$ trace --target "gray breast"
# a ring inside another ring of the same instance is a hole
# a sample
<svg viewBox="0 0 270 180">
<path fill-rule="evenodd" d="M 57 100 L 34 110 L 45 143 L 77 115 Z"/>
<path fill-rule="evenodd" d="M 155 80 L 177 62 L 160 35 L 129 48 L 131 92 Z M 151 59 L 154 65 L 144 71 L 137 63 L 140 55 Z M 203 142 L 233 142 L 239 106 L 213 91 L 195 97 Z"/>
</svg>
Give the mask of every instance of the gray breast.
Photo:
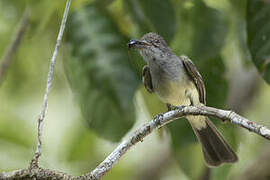
<svg viewBox="0 0 270 180">
<path fill-rule="evenodd" d="M 148 64 L 149 65 L 152 79 L 153 87 L 158 96 L 160 97 L 162 101 L 166 103 L 170 103 L 172 100 L 172 98 L 184 98 L 185 92 L 184 86 L 185 87 L 187 82 L 187 78 L 185 70 L 184 70 L 182 62 L 177 58 L 174 59 L 172 59 L 165 61 L 166 60 L 161 60 L 149 61 Z"/>
<path fill-rule="evenodd" d="M 182 74 L 185 73 L 183 68 L 183 64 L 181 60 L 176 56 L 173 56 L 168 59 L 158 58 L 160 59 L 153 59 L 147 62 L 149 67 L 150 67 L 151 74 L 155 80 L 156 79 L 162 81 L 178 81 L 182 79 Z"/>
</svg>

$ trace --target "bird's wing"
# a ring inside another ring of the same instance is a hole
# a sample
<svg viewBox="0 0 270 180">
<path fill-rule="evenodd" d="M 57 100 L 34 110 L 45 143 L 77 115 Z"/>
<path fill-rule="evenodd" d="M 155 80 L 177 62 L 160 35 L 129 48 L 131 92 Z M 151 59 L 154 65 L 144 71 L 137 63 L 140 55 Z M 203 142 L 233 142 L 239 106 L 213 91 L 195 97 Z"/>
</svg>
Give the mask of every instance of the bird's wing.
<svg viewBox="0 0 270 180">
<path fill-rule="evenodd" d="M 142 80 L 144 85 L 146 89 L 149 93 L 153 93 L 154 91 L 153 87 L 152 82 L 150 71 L 150 69 L 146 64 L 143 68 L 142 73 Z"/>
<path fill-rule="evenodd" d="M 202 77 L 196 67 L 193 63 L 189 58 L 185 56 L 181 56 L 180 59 L 181 59 L 188 74 L 196 86 L 197 89 L 199 93 L 199 98 L 201 103 L 206 104 L 206 97 L 205 86 Z"/>
</svg>

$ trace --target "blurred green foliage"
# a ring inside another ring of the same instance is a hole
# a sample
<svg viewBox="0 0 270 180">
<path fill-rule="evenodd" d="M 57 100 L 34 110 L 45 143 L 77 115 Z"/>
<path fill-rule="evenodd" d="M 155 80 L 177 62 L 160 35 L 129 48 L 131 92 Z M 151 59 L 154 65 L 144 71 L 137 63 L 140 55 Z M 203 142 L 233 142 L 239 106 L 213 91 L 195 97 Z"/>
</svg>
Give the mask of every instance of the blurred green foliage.
<svg viewBox="0 0 270 180">
<path fill-rule="evenodd" d="M 230 66 L 239 66 L 234 62 L 240 60 L 244 65 L 251 58 L 256 67 L 266 82 L 270 83 L 270 4 L 268 0 L 245 0 L 241 1 L 225 0 L 220 1 L 208 0 L 167 0 L 73 0 L 65 33 L 64 42 L 58 58 L 52 91 L 49 102 L 48 117 L 46 116 L 45 124 L 50 124 L 45 129 L 44 152 L 42 162 L 45 166 L 63 169 L 78 174 L 85 172 L 94 167 L 112 150 L 115 145 L 103 140 L 120 141 L 123 137 L 134 125 L 136 119 L 142 122 L 142 113 L 139 109 L 144 107 L 144 114 L 148 114 L 152 117 L 158 113 L 166 111 L 165 105 L 153 94 L 147 93 L 140 83 L 142 67 L 144 63 L 141 58 L 136 52 L 128 50 L 126 45 L 129 39 L 138 39 L 145 33 L 152 31 L 162 35 L 177 55 L 185 54 L 191 58 L 203 76 L 206 87 L 207 105 L 222 108 L 229 108 L 227 100 L 230 95 L 230 89 L 231 79 L 227 79 Z M 27 0 L 23 1 L 3 0 L 0 3 L 0 54 L 2 54 L 11 40 L 24 9 L 28 6 L 31 10 L 30 24 L 19 48 L 15 55 L 4 83 L 0 88 L 0 148 L 0 169 L 7 170 L 21 167 L 22 162 L 27 163 L 34 146 L 36 129 L 35 123 L 39 112 L 44 91 L 49 62 L 54 46 L 64 8 L 65 0 L 53 1 Z M 174 178 L 198 179 L 206 172 L 201 149 L 187 121 L 183 119 L 169 124 L 163 133 L 168 132 L 169 136 L 167 144 L 171 147 L 171 156 L 173 163 L 167 168 L 172 170 L 176 167 L 181 170 Z M 240 141 L 247 148 L 239 150 L 240 162 L 235 165 L 226 165 L 209 171 L 211 179 L 238 179 L 250 159 L 255 159 L 257 150 L 266 146 L 261 141 L 250 144 L 249 139 L 241 137 L 243 132 L 229 124 L 222 124 L 214 120 L 225 137 L 236 150 Z M 150 155 L 140 155 L 131 152 L 129 162 L 120 162 L 104 179 L 137 179 L 140 170 L 134 171 L 135 166 L 143 166 L 146 159 Z M 255 107 L 253 118 L 260 117 L 261 111 L 270 105 L 261 94 L 256 100 L 257 105 L 263 102 L 259 112 Z M 150 152 L 156 159 L 158 150 L 153 148 L 152 144 L 142 146 L 147 146 L 142 153 Z M 3 164 L 5 158 L 11 156 L 17 157 L 24 156 L 13 164 Z M 14 156 L 13 152 L 3 152 L 5 148 L 10 149 L 17 149 L 21 152 Z M 157 138 L 157 144 L 162 144 L 167 138 Z M 265 91 L 270 90 L 265 87 L 263 92 L 270 97 Z M 246 154 L 253 155 L 247 160 Z M 169 179 L 161 174 L 161 179 Z M 73 96 L 75 103 L 70 103 Z M 251 112 L 252 107 L 245 111 Z M 233 51 L 230 46 L 236 47 Z M 252 66 L 243 66 L 247 69 Z M 255 142 L 257 137 L 252 137 Z"/>
<path fill-rule="evenodd" d="M 176 18 L 174 9 L 172 4 L 171 1 L 158 0 L 154 1 L 136 0 L 127 0 L 123 2 L 126 9 L 126 11 L 132 18 L 137 25 L 139 25 L 140 33 L 142 34 L 146 33 L 150 31 L 156 32 L 164 37 L 165 40 L 169 42 L 173 38 L 176 31 Z"/>
<path fill-rule="evenodd" d="M 125 46 L 127 39 L 119 31 L 106 11 L 93 4 L 85 7 L 79 11 L 71 15 L 67 33 L 67 39 L 68 45 L 67 52 L 70 56 L 65 64 L 72 88 L 77 95 L 80 102 L 82 112 L 90 125 L 97 133 L 106 138 L 115 141 L 119 141 L 132 126 L 135 120 L 135 110 L 133 102 L 133 97 L 139 82 L 137 76 L 132 70 L 131 65 L 129 64 Z"/>
<path fill-rule="evenodd" d="M 252 0 L 248 0 L 247 3 L 247 11 L 246 16 L 247 22 L 248 44 L 252 58 L 253 61 L 257 68 L 259 72 L 268 83 L 270 83 L 270 20 L 269 22 L 270 16 L 270 2 L 265 0 L 266 1 L 260 0 L 262 1 L 256 0 L 258 1 Z"/>
</svg>

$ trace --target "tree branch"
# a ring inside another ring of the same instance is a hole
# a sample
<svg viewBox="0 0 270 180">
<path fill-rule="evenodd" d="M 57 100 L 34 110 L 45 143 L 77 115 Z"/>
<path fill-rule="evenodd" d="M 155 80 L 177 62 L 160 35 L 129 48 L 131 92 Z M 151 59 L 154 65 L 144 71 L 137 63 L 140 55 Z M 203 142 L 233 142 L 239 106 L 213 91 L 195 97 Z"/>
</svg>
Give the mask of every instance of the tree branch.
<svg viewBox="0 0 270 180">
<path fill-rule="evenodd" d="M 12 57 L 15 53 L 18 47 L 25 32 L 28 25 L 30 11 L 29 8 L 26 8 L 21 19 L 19 24 L 18 29 L 14 35 L 14 36 L 8 47 L 5 51 L 1 59 L 0 72 L 0 87 L 3 81 L 3 80 L 8 68 L 12 61 Z"/>
<path fill-rule="evenodd" d="M 249 120 L 233 112 L 214 108 L 205 106 L 198 106 L 200 107 L 192 106 L 184 107 L 173 111 L 166 112 L 162 116 L 158 116 L 135 132 L 128 140 L 124 141 L 94 170 L 91 173 L 87 174 L 99 179 L 111 169 L 116 162 L 118 162 L 122 155 L 126 153 L 127 150 L 138 142 L 143 140 L 143 138 L 152 132 L 154 128 L 159 128 L 169 123 L 178 118 L 189 115 L 199 115 L 212 116 L 220 119 L 224 121 L 226 120 L 234 124 L 238 125 L 251 131 L 269 140 L 270 140 L 270 130 L 264 126 L 256 124 L 256 123 Z"/>
<path fill-rule="evenodd" d="M 33 169 L 26 169 L 16 170 L 11 172 L 5 173 L 0 173 L 0 179 L 3 180 L 15 180 L 13 179 L 20 180 L 29 180 L 29 179 L 47 180 L 51 179 L 58 180 L 77 179 L 73 176 L 69 175 L 68 174 L 53 170 L 40 168 L 37 168 Z M 78 180 L 80 180 L 79 178 Z"/>
<path fill-rule="evenodd" d="M 49 69 L 47 82 L 45 95 L 44 96 L 43 104 L 39 119 L 38 120 L 38 137 L 36 149 L 35 154 L 31 162 L 30 167 L 33 168 L 37 168 L 38 166 L 38 160 L 41 155 L 41 150 L 42 140 L 41 142 L 43 127 L 43 123 L 45 116 L 47 105 L 49 92 L 51 87 L 54 68 L 59 47 L 60 47 L 61 41 L 65 27 L 66 22 L 69 9 L 71 0 L 67 0 L 65 9 L 61 24 L 57 39 L 56 45 L 54 50 Z"/>
<path fill-rule="evenodd" d="M 93 170 L 93 171 L 81 176 L 74 176 L 52 170 L 48 170 L 40 168 L 35 168 L 33 172 L 26 169 L 5 173 L 0 174 L 0 179 L 10 179 L 14 178 L 19 179 L 24 179 L 21 177 L 40 177 L 41 180 L 43 176 L 49 179 L 55 178 L 56 179 L 75 179 L 79 180 L 88 179 L 97 180 L 102 178 L 120 159 L 129 149 L 137 143 L 141 141 L 149 134 L 155 129 L 159 128 L 181 117 L 189 115 L 199 115 L 212 116 L 220 119 L 224 121 L 228 121 L 232 123 L 242 127 L 263 137 L 270 140 L 270 131 L 266 126 L 260 125 L 241 116 L 231 111 L 223 110 L 205 106 L 183 106 L 175 110 L 167 112 L 161 115 L 157 116 L 152 120 L 145 124 L 131 135 L 127 140 L 123 140 L 110 155 Z"/>
</svg>

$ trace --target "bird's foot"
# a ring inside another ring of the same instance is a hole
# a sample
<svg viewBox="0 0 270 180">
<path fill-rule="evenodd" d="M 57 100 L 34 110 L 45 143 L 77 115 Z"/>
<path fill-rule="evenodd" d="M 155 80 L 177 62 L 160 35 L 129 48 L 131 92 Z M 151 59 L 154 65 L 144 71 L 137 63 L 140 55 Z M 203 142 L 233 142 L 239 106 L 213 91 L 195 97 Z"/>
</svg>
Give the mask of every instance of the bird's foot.
<svg viewBox="0 0 270 180">
<path fill-rule="evenodd" d="M 187 106 L 183 105 L 179 106 L 175 106 L 168 104 L 167 103 L 168 111 L 175 110 L 182 109 Z"/>
<path fill-rule="evenodd" d="M 182 105 L 180 106 L 176 106 L 175 105 L 176 109 L 181 110 L 186 107 L 186 105 Z"/>
<path fill-rule="evenodd" d="M 163 113 L 159 113 L 154 117 L 154 121 L 157 122 L 158 128 L 158 129 L 162 128 L 160 127 L 161 123 L 160 125 L 160 119 L 164 118 L 163 117 Z"/>
<path fill-rule="evenodd" d="M 163 118 L 163 113 L 158 113 L 155 117 L 154 115 L 154 119 L 158 119 Z"/>
</svg>

